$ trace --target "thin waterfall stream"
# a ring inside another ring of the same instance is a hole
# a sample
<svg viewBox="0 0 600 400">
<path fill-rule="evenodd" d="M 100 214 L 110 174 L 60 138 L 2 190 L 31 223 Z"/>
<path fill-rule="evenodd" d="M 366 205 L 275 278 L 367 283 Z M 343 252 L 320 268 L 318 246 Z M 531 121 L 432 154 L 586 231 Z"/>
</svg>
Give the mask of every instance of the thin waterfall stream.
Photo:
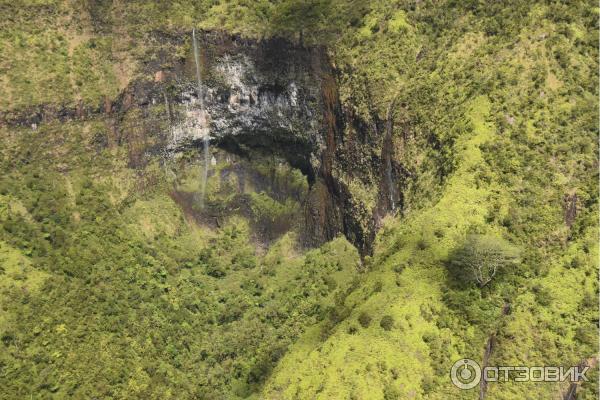
<svg viewBox="0 0 600 400">
<path fill-rule="evenodd" d="M 209 152 L 210 138 L 208 119 L 205 113 L 202 89 L 202 82 L 200 68 L 199 50 L 195 34 L 195 29 L 193 29 L 192 34 L 193 48 L 197 82 L 197 93 L 200 111 L 199 116 L 200 120 L 199 122 L 201 130 L 205 124 L 207 130 L 203 136 L 204 166 L 201 183 L 200 206 L 204 207 L 204 202 L 206 190 L 206 185 L 208 177 L 208 173 L 210 166 Z"/>
</svg>

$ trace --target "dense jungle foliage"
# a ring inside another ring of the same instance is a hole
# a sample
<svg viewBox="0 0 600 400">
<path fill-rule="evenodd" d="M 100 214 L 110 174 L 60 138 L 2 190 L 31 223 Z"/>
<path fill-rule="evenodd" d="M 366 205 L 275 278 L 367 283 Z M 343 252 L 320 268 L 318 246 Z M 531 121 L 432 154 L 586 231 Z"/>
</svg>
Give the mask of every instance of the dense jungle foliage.
<svg viewBox="0 0 600 400">
<path fill-rule="evenodd" d="M 186 53 L 190 45 L 166 46 L 159 35 L 189 35 L 190 29 L 221 30 L 253 38 L 281 36 L 304 46 L 325 46 L 335 66 L 342 104 L 347 111 L 374 125 L 386 120 L 392 103 L 394 159 L 414 177 L 404 190 L 404 209 L 385 218 L 375 240 L 374 254 L 363 259 L 343 236 L 315 249 L 305 249 L 298 243 L 299 195 L 308 185 L 300 173 L 276 160 L 254 160 L 247 165 L 272 188 L 247 187 L 243 196 L 233 195 L 214 175 L 208 183 L 208 196 L 234 212 L 223 212 L 216 223 L 185 202 L 198 192 L 198 156 L 189 151 L 167 168 L 157 159 L 141 169 L 128 166 L 128 143 L 100 146 L 111 126 L 102 116 L 30 126 L 0 125 L 0 398 L 5 399 L 369 399 L 479 399 L 479 390 L 460 391 L 449 382 L 452 363 L 467 356 L 481 363 L 488 340 L 495 340 L 487 365 L 570 366 L 598 356 L 598 4 L 590 1 L 264 0 L 94 1 L 0 0 L 0 114 L 21 114 L 41 105 L 98 105 L 120 93 L 160 51 Z M 488 384 L 485 399 L 562 399 L 569 383 L 511 382 Z M 473 277 L 473 249 L 500 252 L 508 259 L 485 285 Z M 598 371 L 595 365 L 578 391 L 578 399 L 598 399 Z M 373 201 L 371 189 L 347 182 L 368 203 Z M 260 228 L 277 226 L 277 234 L 265 238 Z M 277 181 L 294 194 L 281 198 Z M 233 162 L 222 157 L 215 168 L 219 171 Z M 366 139 L 380 146 L 381 138 L 373 134 Z"/>
</svg>

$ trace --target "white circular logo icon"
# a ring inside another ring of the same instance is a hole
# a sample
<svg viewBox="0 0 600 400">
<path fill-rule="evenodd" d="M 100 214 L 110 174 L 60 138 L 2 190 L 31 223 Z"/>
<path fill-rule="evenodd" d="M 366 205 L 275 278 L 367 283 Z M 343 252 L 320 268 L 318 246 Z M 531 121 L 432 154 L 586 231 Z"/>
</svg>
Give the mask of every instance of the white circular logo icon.
<svg viewBox="0 0 600 400">
<path fill-rule="evenodd" d="M 454 363 L 451 370 L 451 380 L 454 385 L 461 389 L 471 389 L 478 385 L 481 379 L 481 369 L 477 362 L 470 359 L 461 359 Z"/>
</svg>

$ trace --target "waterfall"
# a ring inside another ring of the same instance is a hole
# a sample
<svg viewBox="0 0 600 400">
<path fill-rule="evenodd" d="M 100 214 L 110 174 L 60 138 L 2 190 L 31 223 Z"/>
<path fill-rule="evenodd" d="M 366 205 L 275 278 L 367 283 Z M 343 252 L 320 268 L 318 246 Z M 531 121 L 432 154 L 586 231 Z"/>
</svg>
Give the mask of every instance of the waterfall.
<svg viewBox="0 0 600 400">
<path fill-rule="evenodd" d="M 204 167 L 202 180 L 201 197 L 201 206 L 204 207 L 204 201 L 206 189 L 206 185 L 208 177 L 208 172 L 210 164 L 209 153 L 209 137 L 205 136 L 203 139 L 204 157 Z"/>
<path fill-rule="evenodd" d="M 389 199 L 391 207 L 391 211 L 395 211 L 395 195 L 394 197 L 395 191 L 394 184 L 392 176 L 392 170 L 391 159 L 387 160 L 386 171 L 387 179 L 387 183 L 389 187 Z"/>
<path fill-rule="evenodd" d="M 195 30 L 194 28 L 192 34 L 193 46 L 194 56 L 196 72 L 197 84 L 197 89 L 198 99 L 200 104 L 200 108 L 203 112 L 204 108 L 204 103 L 202 93 L 202 85 L 200 69 L 200 63 L 198 46 L 195 34 Z"/>
<path fill-rule="evenodd" d="M 168 130 L 169 136 L 172 140 L 173 138 L 173 120 L 172 118 L 170 106 L 168 98 L 166 91 L 163 91 L 163 95 L 165 104 L 165 109 L 167 114 L 168 126 Z"/>
<path fill-rule="evenodd" d="M 199 103 L 201 121 L 198 121 L 199 129 L 203 129 L 202 125 L 206 125 L 206 131 L 203 137 L 204 163 L 204 167 L 201 184 L 200 203 L 201 207 L 204 207 L 204 203 L 208 173 L 210 166 L 209 150 L 210 138 L 208 129 L 209 123 L 205 115 L 203 95 L 202 90 L 202 83 L 200 69 L 200 63 L 198 45 L 195 34 L 195 29 L 193 29 L 192 34 L 194 57 L 196 70 L 197 86 L 197 92 Z"/>
</svg>

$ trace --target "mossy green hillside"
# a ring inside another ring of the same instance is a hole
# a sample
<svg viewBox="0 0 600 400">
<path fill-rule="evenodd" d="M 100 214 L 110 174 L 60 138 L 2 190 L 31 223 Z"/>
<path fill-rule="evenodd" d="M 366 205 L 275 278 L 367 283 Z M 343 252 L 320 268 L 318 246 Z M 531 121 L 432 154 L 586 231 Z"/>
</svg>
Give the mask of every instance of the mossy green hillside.
<svg viewBox="0 0 600 400">
<path fill-rule="evenodd" d="M 597 129 L 598 8 L 588 1 L 506 3 L 381 1 L 239 2 L 67 2 L 47 0 L 3 3 L 0 42 L 1 111 L 15 111 L 45 105 L 101 104 L 105 97 L 113 99 L 134 75 L 144 76 L 143 62 L 155 62 L 160 51 L 183 57 L 186 43 L 179 48 L 161 40 L 162 34 L 187 36 L 192 27 L 223 29 L 256 38 L 282 34 L 297 43 L 326 45 L 335 68 L 343 109 L 365 121 L 365 132 L 344 131 L 344 139 L 359 137 L 353 169 L 380 157 L 383 132 L 379 129 L 391 110 L 394 163 L 406 173 L 400 211 L 383 219 L 372 256 L 360 262 L 356 250 L 342 237 L 309 252 L 298 245 L 306 178 L 278 159 L 237 159 L 212 148 L 206 190 L 201 194 L 204 160 L 199 149 L 193 149 L 176 160 L 148 156 L 145 146 L 159 144 L 161 124 L 151 132 L 140 129 L 142 114 L 131 111 L 122 119 L 122 141 L 116 139 L 110 122 L 101 118 L 39 125 L 38 129 L 0 126 L 0 347 L 0 387 L 5 398 L 181 398 L 331 399 L 476 398 L 476 391 L 459 391 L 449 381 L 450 366 L 464 356 L 481 362 L 488 338 L 496 337 L 489 365 L 574 365 L 597 354 L 598 163 Z M 452 256 L 470 234 L 500 237 L 522 250 L 520 264 L 502 271 L 483 289 L 455 273 Z M 331 171 L 353 193 L 353 207 L 372 210 L 376 203 L 378 172 Z M 567 385 L 510 382 L 488 385 L 486 399 L 553 398 Z M 598 397 L 596 369 L 579 389 L 580 398 Z M 157 105 L 148 114 L 166 112 Z"/>
<path fill-rule="evenodd" d="M 266 250 L 256 245 L 252 225 L 288 206 L 297 211 L 299 195 L 307 188 L 305 179 L 278 162 L 255 163 L 256 181 L 268 189 L 264 191 L 247 184 L 243 193 L 251 202 L 251 217 L 233 211 L 223 214 L 218 227 L 199 223 L 172 196 L 173 190 L 189 188 L 197 192 L 198 163 L 193 161 L 179 170 L 181 188 L 158 159 L 147 163 L 143 171 L 128 169 L 130 151 L 117 147 L 98 148 L 96 133 L 109 130 L 102 120 L 44 125 L 37 130 L 3 131 L 0 225 L 0 258 L 2 262 L 2 341 L 6 351 L 2 356 L 4 394 L 15 399 L 35 393 L 45 396 L 94 396 L 182 398 L 209 397 L 243 398 L 258 389 L 271 369 L 297 336 L 323 319 L 339 298 L 344 298 L 354 284 L 359 254 L 345 239 L 339 238 L 319 249 L 304 253 L 293 230 L 281 232 Z M 238 185 L 221 184 L 220 173 L 231 166 L 223 152 L 216 152 L 223 164 L 210 165 L 213 173 L 207 186 L 207 203 L 225 201 L 232 186 L 238 196 Z M 203 212 L 201 205 L 193 204 L 192 212 Z M 292 200 L 281 197 L 289 188 Z M 40 367 L 50 372 L 38 375 Z M 198 370 L 204 378 L 198 381 Z"/>
</svg>

